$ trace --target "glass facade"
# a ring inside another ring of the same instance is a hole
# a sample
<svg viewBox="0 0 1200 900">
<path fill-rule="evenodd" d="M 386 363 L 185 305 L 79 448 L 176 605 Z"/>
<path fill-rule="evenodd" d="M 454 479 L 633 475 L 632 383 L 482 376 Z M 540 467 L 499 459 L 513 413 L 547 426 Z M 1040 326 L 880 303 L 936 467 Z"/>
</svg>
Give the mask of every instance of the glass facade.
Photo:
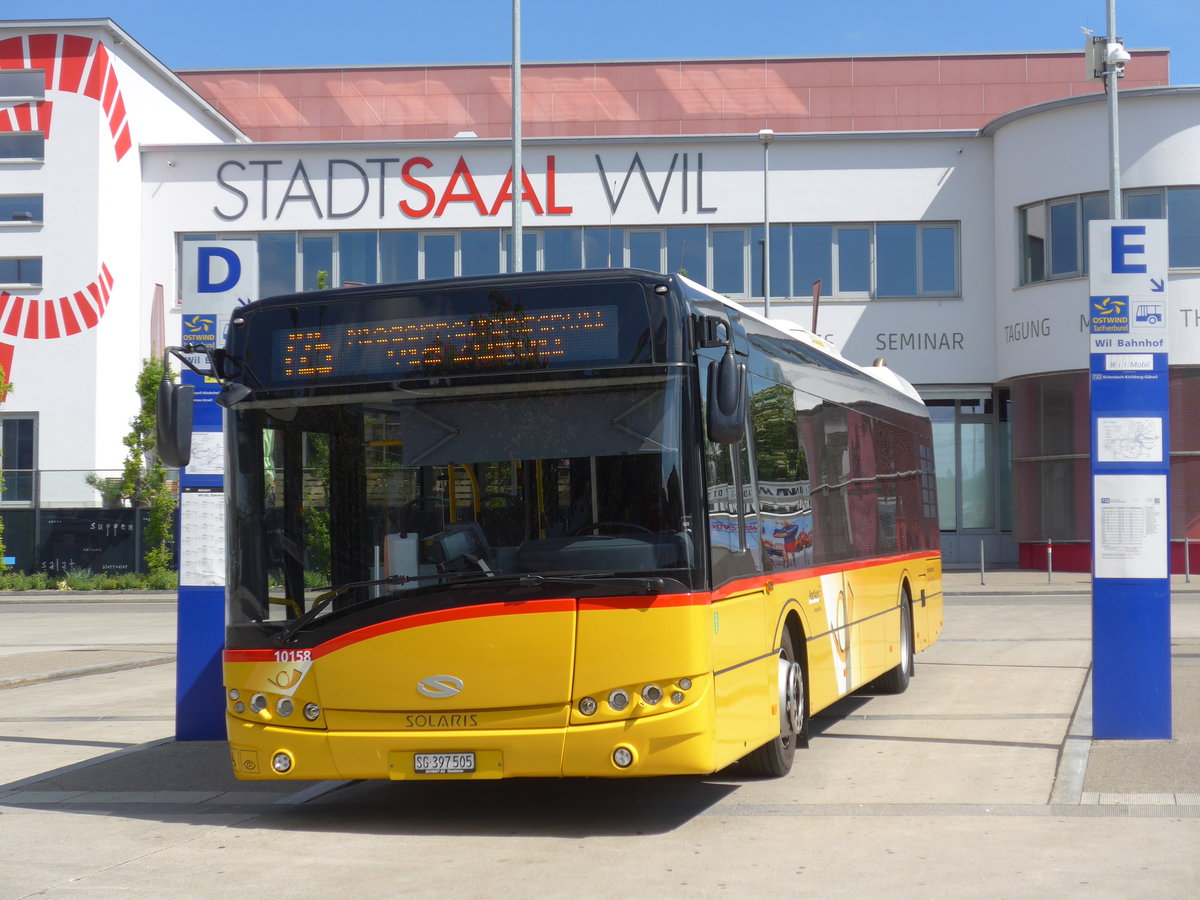
<svg viewBox="0 0 1200 900">
<path fill-rule="evenodd" d="M 820 280 L 822 297 L 836 299 L 908 299 L 958 297 L 960 293 L 959 223 L 883 223 L 834 225 L 780 224 L 770 226 L 770 286 L 772 297 L 809 299 Z M 486 228 L 449 231 L 409 231 L 279 232 L 181 235 L 180 240 L 253 239 L 259 244 L 260 297 L 316 288 L 491 274 L 513 270 L 512 231 Z M 665 272 L 679 272 L 730 297 L 741 299 L 762 297 L 765 248 L 762 226 L 685 226 L 658 228 L 588 227 L 523 230 L 523 266 L 526 271 L 629 267 Z"/>
<path fill-rule="evenodd" d="M 1012 520 L 1011 466 L 1008 439 L 1009 396 L 1007 391 L 999 390 L 987 399 L 935 399 L 927 401 L 933 428 L 935 465 L 937 475 L 939 528 L 943 532 L 993 533 L 1010 531 Z"/>
<path fill-rule="evenodd" d="M 1018 379 L 1012 386 L 1013 426 L 1013 491 L 1023 498 L 1014 525 L 1015 540 L 1022 543 L 1087 542 L 1091 534 L 1090 463 L 1090 410 L 1087 373 L 1082 371 Z M 1170 474 L 1171 540 L 1200 539 L 1200 518 L 1194 514 L 1200 507 L 1200 425 L 1194 412 L 1200 402 L 1200 367 L 1179 367 L 1170 369 Z"/>
<path fill-rule="evenodd" d="M 1018 211 L 1021 254 L 1020 284 L 1028 284 L 1061 278 L 1079 277 L 1088 273 L 1088 227 L 1090 221 L 1108 218 L 1108 194 L 1098 193 L 1053 199 L 1021 207 Z M 1133 219 L 1168 219 L 1169 267 L 1174 268 L 1200 268 L 1200 187 L 1168 187 L 1130 190 L 1122 193 L 1123 217 Z"/>
</svg>

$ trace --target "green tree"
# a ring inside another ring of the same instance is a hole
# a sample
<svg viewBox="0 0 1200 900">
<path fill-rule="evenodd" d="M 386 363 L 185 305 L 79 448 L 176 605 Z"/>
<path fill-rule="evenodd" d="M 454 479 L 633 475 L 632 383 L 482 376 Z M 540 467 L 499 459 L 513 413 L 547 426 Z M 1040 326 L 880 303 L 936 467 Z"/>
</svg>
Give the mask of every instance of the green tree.
<svg viewBox="0 0 1200 900">
<path fill-rule="evenodd" d="M 173 536 L 174 516 L 177 500 L 174 490 L 167 484 L 167 471 L 157 454 L 157 390 L 163 376 L 163 362 L 159 359 L 144 359 L 136 383 L 136 389 L 140 399 L 139 411 L 130 422 L 130 432 L 122 439 L 127 451 L 119 484 L 119 497 L 130 502 L 134 508 L 149 507 L 148 523 L 143 535 L 144 559 L 151 573 L 163 573 L 169 570 L 172 560 L 169 544 Z M 104 492 L 105 486 L 102 479 L 93 474 L 85 480 Z"/>
</svg>

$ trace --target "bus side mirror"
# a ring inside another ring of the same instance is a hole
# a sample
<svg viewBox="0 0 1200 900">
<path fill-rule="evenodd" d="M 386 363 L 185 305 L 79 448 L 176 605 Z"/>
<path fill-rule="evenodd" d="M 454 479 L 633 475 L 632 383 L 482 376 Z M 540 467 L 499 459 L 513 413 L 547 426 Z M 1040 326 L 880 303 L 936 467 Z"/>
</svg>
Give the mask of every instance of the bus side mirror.
<svg viewBox="0 0 1200 900">
<path fill-rule="evenodd" d="M 192 437 L 194 386 L 174 383 L 164 379 L 159 386 L 157 398 L 157 454 L 166 466 L 177 468 L 185 466 L 189 463 Z"/>
<path fill-rule="evenodd" d="M 707 427 L 709 439 L 715 443 L 724 444 L 736 444 L 743 438 L 746 418 L 746 365 L 738 362 L 731 346 L 727 346 L 724 354 L 718 362 L 709 366 L 708 381 Z"/>
</svg>

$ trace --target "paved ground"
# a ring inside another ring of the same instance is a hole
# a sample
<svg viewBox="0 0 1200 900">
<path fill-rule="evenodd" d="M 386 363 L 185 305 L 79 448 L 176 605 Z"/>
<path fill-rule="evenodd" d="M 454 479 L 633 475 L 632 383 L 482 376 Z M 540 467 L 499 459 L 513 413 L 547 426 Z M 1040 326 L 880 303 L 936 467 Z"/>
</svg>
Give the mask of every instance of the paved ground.
<svg viewBox="0 0 1200 900">
<path fill-rule="evenodd" d="M 615 782 L 592 780 L 411 785 L 369 782 L 266 785 L 233 780 L 222 743 L 173 741 L 175 612 L 172 599 L 157 595 L 0 596 L 0 900 L 38 895 L 100 897 L 221 896 L 237 890 L 281 896 L 440 897 L 726 897 L 789 893 L 831 897 L 1033 897 L 1192 897 L 1200 882 L 1200 590 L 1179 578 L 1173 601 L 1174 738 L 1169 741 L 1093 741 L 1090 737 L 1090 586 L 1085 575 L 957 572 L 948 574 L 946 627 L 941 642 L 918 659 L 918 677 L 902 697 L 852 697 L 816 720 L 814 738 L 788 778 L 758 782 L 729 771 L 716 778 Z"/>
</svg>

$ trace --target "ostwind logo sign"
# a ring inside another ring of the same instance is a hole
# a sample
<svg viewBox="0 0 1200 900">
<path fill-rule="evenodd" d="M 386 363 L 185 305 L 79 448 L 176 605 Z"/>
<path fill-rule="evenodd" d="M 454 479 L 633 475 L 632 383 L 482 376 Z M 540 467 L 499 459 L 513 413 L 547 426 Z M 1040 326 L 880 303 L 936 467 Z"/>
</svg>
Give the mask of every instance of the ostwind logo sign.
<svg viewBox="0 0 1200 900">
<path fill-rule="evenodd" d="M 1091 301 L 1091 334 L 1120 333 L 1129 333 L 1129 296 L 1092 296 Z"/>
</svg>

